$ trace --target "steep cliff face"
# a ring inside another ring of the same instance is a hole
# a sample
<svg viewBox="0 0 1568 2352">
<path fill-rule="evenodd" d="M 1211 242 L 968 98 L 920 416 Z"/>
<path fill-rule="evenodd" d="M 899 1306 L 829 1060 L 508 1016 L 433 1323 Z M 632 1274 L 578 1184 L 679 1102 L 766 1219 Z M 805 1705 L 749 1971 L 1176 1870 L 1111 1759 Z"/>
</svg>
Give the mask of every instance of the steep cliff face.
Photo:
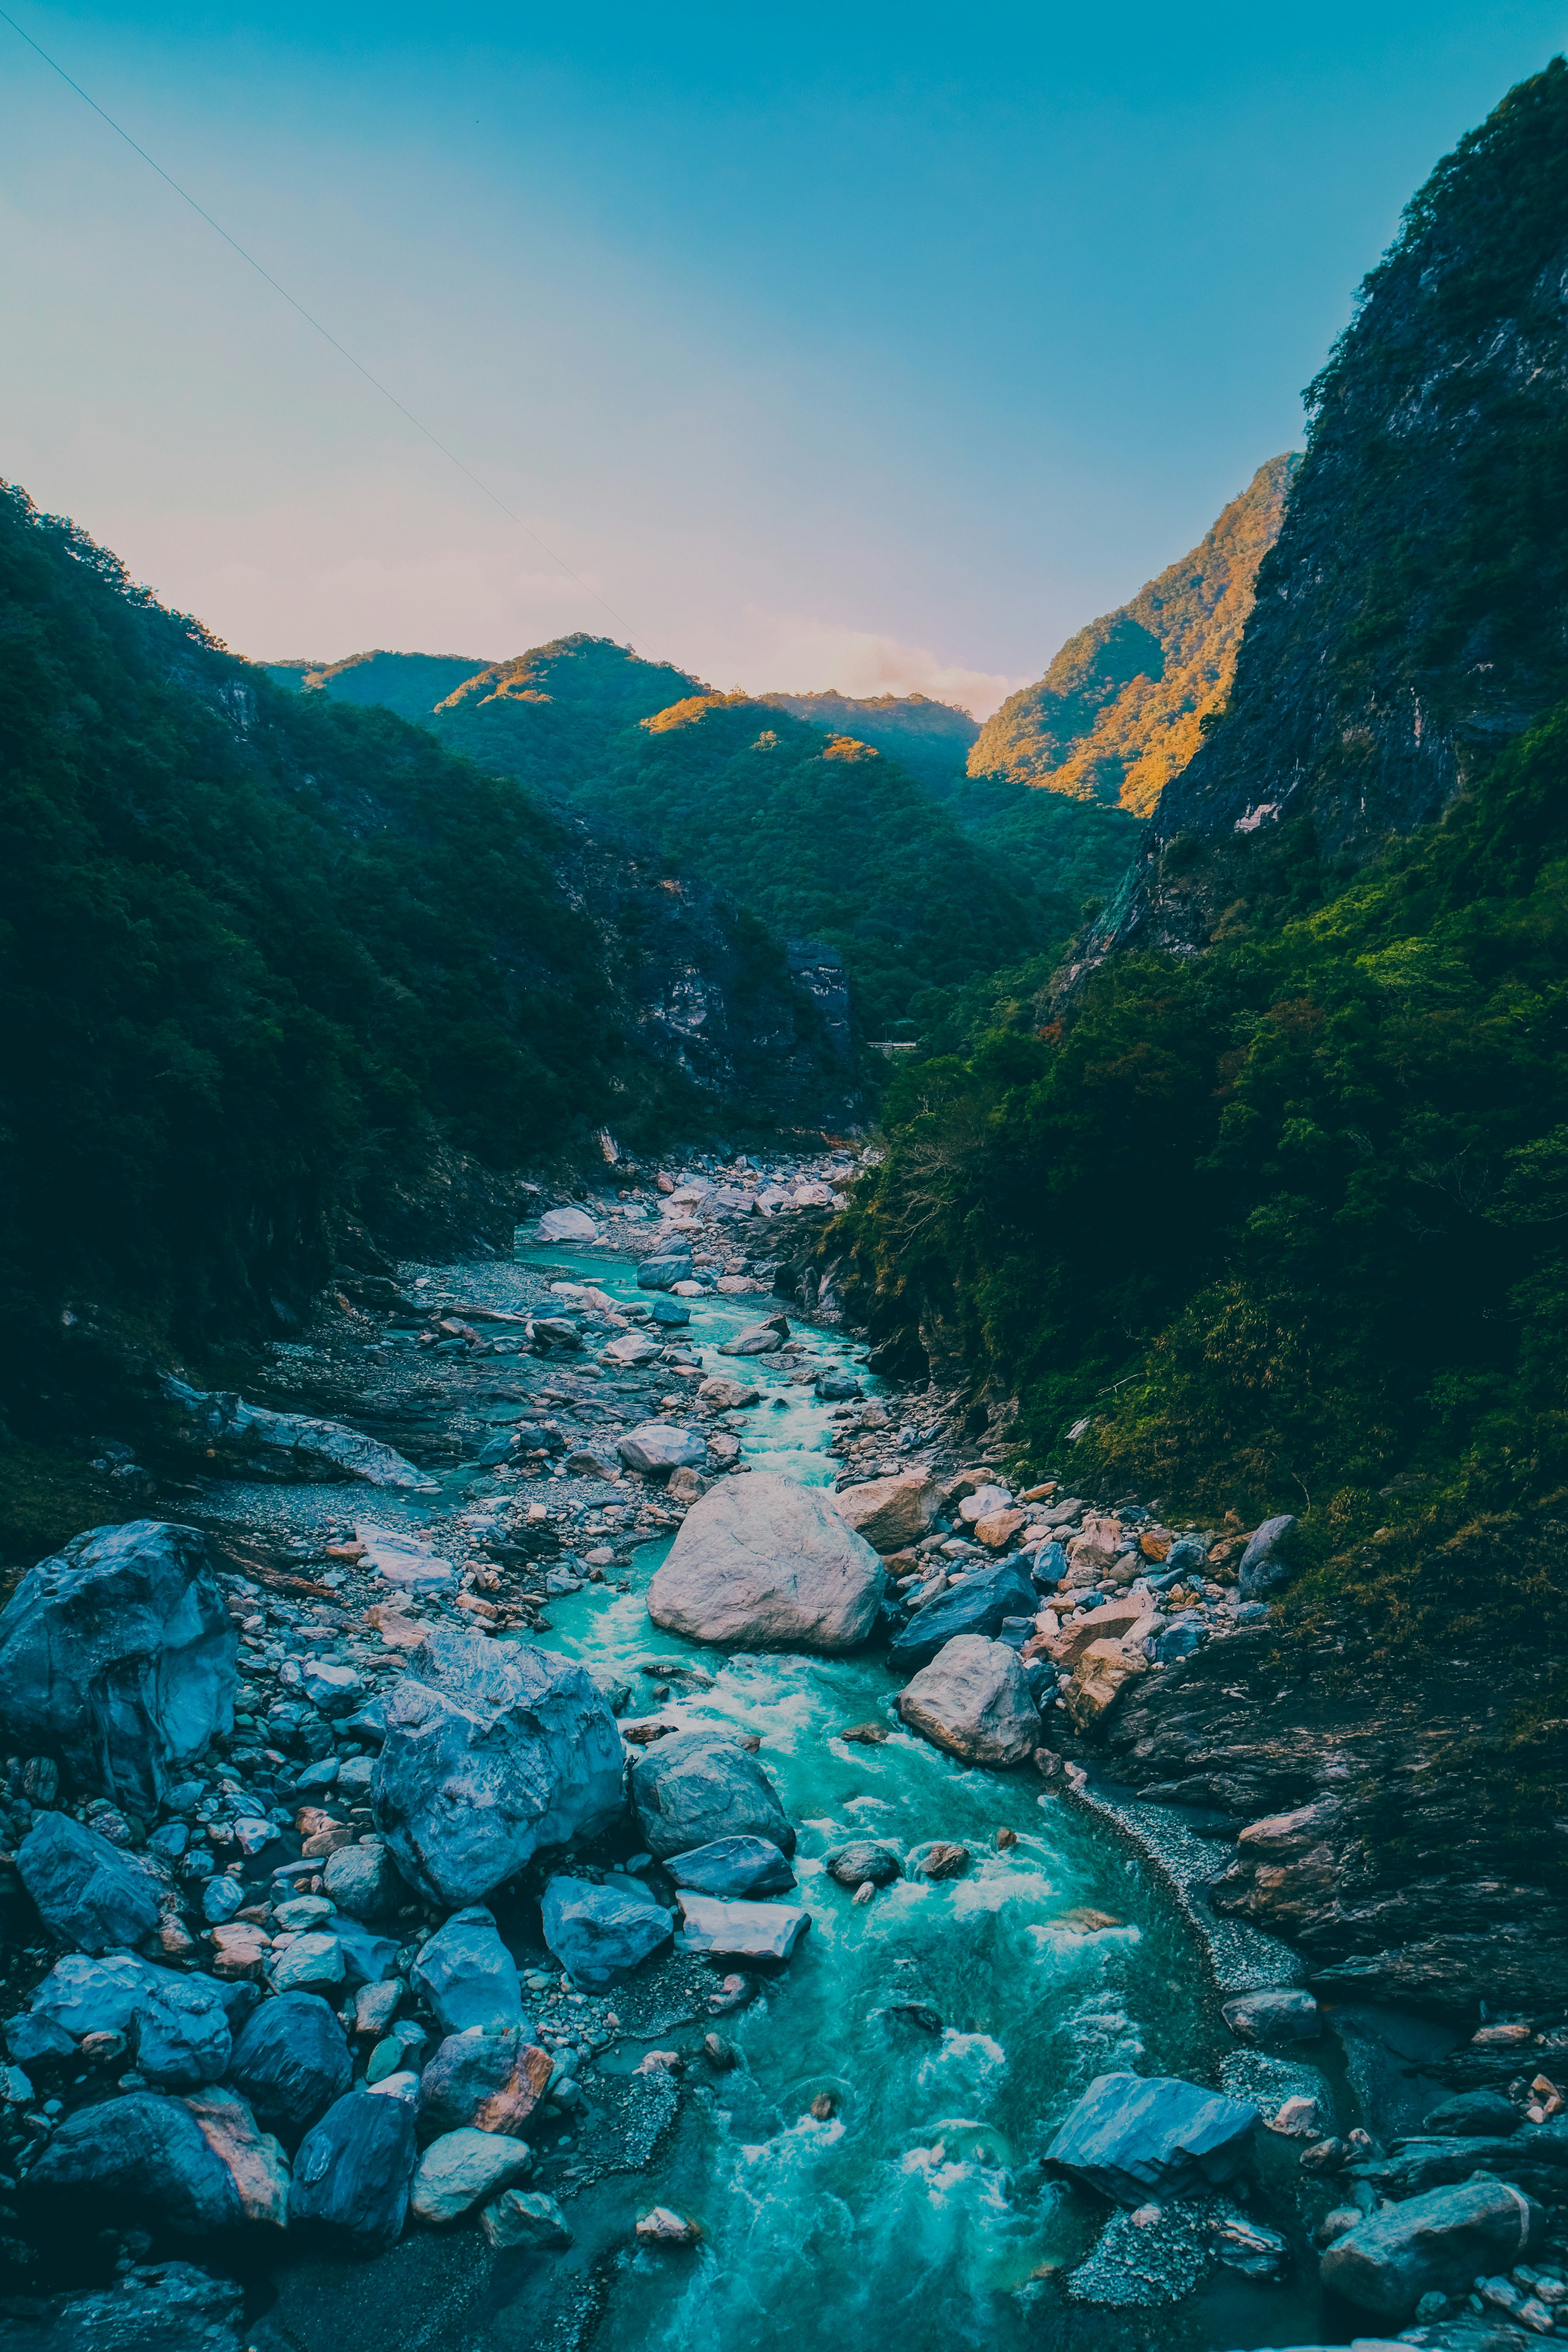
<svg viewBox="0 0 1568 2352">
<path fill-rule="evenodd" d="M 1152 581 L 1125 606 L 1088 625 L 1060 649 L 1043 679 L 1010 698 L 980 730 L 967 759 L 973 778 L 1001 777 L 1144 816 L 1200 743 L 1200 719 L 1226 701 L 1260 561 L 1277 538 L 1298 457 L 1287 453 L 1262 465 L 1247 489 L 1229 503 L 1198 546 Z"/>
<path fill-rule="evenodd" d="M 1278 894 L 1309 865 L 1331 880 L 1397 835 L 1436 820 L 1499 750 L 1568 688 L 1568 68 L 1561 58 L 1516 90 L 1440 165 L 1409 206 L 1399 238 L 1363 288 L 1356 317 L 1308 395 L 1316 418 L 1278 543 L 1261 567 L 1227 711 L 1160 801 L 1136 883 L 1096 944 L 1203 945 L 1226 912 Z"/>
</svg>

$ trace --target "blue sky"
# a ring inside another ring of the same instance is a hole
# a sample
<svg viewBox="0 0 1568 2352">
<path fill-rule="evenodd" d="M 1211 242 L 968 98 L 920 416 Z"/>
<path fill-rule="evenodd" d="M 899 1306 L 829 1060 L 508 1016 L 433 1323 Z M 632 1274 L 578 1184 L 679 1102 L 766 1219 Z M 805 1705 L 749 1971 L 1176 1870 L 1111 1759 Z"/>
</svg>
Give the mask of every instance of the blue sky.
<svg viewBox="0 0 1568 2352">
<path fill-rule="evenodd" d="M 16 20 L 527 521 L 550 552 L 490 506 L 289 310 L 0 23 L 0 472 L 81 521 L 163 594 L 252 656 L 335 657 L 374 644 L 496 657 L 578 626 L 632 640 L 726 687 L 921 688 L 984 709 L 1041 669 L 1062 638 L 1186 549 L 1264 458 L 1300 439 L 1300 395 L 1426 171 L 1515 81 L 1563 46 L 1568 6 L 1331 4 L 1304 17 L 1250 7 L 636 9 L 334 7 L 53 7 L 5 0 Z"/>
</svg>

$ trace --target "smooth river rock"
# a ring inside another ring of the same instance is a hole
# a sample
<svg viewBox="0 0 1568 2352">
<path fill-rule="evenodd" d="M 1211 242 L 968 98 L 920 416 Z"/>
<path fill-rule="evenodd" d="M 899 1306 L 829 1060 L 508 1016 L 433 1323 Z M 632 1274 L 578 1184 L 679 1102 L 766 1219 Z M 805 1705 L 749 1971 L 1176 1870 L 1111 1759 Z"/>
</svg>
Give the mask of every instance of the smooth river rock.
<svg viewBox="0 0 1568 2352">
<path fill-rule="evenodd" d="M 947 1643 L 938 1655 L 916 1675 L 898 1697 L 900 1718 L 935 1744 L 970 1762 L 1004 1767 L 1025 1763 L 1042 1743 L 1041 1721 L 1016 1653 L 1006 1645 L 973 1635 L 962 1635 Z"/>
<path fill-rule="evenodd" d="M 1228 2180 L 1247 2159 L 1258 2117 L 1256 2107 L 1178 2079 L 1119 2074 L 1096 2077 L 1065 2118 L 1047 2152 L 1047 2160 L 1062 2167 L 1126 2208 L 1137 2207 L 1148 2200 L 1196 2194 Z"/>
<path fill-rule="evenodd" d="M 640 1831 L 650 1851 L 661 1859 L 683 1854 L 723 1838 L 754 1837 L 766 1840 L 786 1855 L 795 1853 L 795 1832 L 756 1756 L 720 1732 L 696 1731 L 667 1738 L 652 1745 L 632 1766 L 631 1796 Z"/>
<path fill-rule="evenodd" d="M 94 1954 L 139 1943 L 157 1924 L 159 1883 L 142 1864 L 96 1832 L 62 1812 L 39 1814 L 16 1853 L 17 1871 L 46 1924 L 65 1942 Z"/>
<path fill-rule="evenodd" d="M 616 1448 L 624 1465 L 651 1475 L 683 1467 L 701 1468 L 708 1461 L 708 1445 L 701 1433 L 666 1423 L 655 1422 L 641 1424 L 620 1437 Z"/>
<path fill-rule="evenodd" d="M 558 1874 L 546 1884 L 542 1905 L 544 1940 L 551 1952 L 582 1989 L 596 1992 L 621 1982 L 669 1938 L 673 1928 L 669 1913 L 650 1895 L 628 1885 L 608 1885 Z"/>
<path fill-rule="evenodd" d="M 1408 2199 L 1364 2219 L 1329 2247 L 1319 2266 L 1323 2285 L 1361 2308 L 1395 2325 L 1407 2319 L 1424 2293 L 1464 2294 L 1479 2274 L 1510 2271 L 1546 2235 L 1545 2210 L 1516 2188 L 1479 2173 L 1474 2179 Z"/>
<path fill-rule="evenodd" d="M 290 1992 L 259 2004 L 243 2026 L 234 2046 L 228 2078 L 248 2101 L 259 2123 L 291 2142 L 351 2087 L 352 2060 L 342 2029 L 328 2002 L 316 1993 Z"/>
<path fill-rule="evenodd" d="M 826 1493 L 769 1472 L 723 1479 L 689 1511 L 668 1555 L 647 1587 L 647 1606 L 655 1623 L 689 1638 L 737 1649 L 849 1650 L 864 1642 L 875 1623 L 883 1587 L 883 1572 L 874 1549 L 848 1527 Z"/>
<path fill-rule="evenodd" d="M 960 1635 L 978 1635 L 994 1639 L 1007 1617 L 1033 1617 L 1038 1605 L 1031 1580 L 1021 1559 L 1009 1559 L 974 1570 L 911 1616 L 889 1646 L 891 1661 L 898 1667 L 921 1666 L 930 1662 L 946 1643 Z"/>
<path fill-rule="evenodd" d="M 934 1519 L 940 1499 L 938 1486 L 923 1471 L 911 1471 L 877 1478 L 844 1489 L 834 1497 L 836 1507 L 849 1526 L 881 1554 L 894 1551 L 923 1536 Z"/>
<path fill-rule="evenodd" d="M 512 2186 L 531 2168 L 532 2152 L 523 2140 L 505 2134 L 465 2127 L 442 2135 L 426 2148 L 418 2165 L 410 2197 L 411 2209 L 419 2219 L 434 2226 L 451 2222 Z"/>
<path fill-rule="evenodd" d="M 488 2132 L 518 2135 L 546 2093 L 553 2064 L 548 2053 L 529 2040 L 526 2031 L 520 2027 L 496 2032 L 473 2029 L 444 2038 L 421 2074 L 418 2105 L 419 2126 L 422 2133 L 445 2133 L 467 2126 Z"/>
<path fill-rule="evenodd" d="M 542 1242 L 572 1242 L 596 1243 L 599 1237 L 598 1229 L 593 1218 L 584 1211 L 570 1205 L 545 1212 L 538 1220 L 538 1238 Z"/>
<path fill-rule="evenodd" d="M 473 2030 L 500 2031 L 522 2024 L 521 1983 L 515 1961 L 500 1936 L 492 1913 L 484 1906 L 473 1906 L 455 1914 L 424 1943 L 410 1972 L 410 1979 L 445 2036 Z"/>
<path fill-rule="evenodd" d="M 666 1866 L 676 1886 L 725 1899 L 743 1899 L 785 1892 L 796 1883 L 789 1861 L 778 1846 L 766 1838 L 750 1835 L 721 1838 L 670 1859 Z"/>
<path fill-rule="evenodd" d="M 624 1808 L 624 1751 L 615 1716 L 584 1668 L 550 1652 L 453 1630 L 433 1633 L 413 1655 L 406 1677 L 395 1685 L 385 1707 L 386 1737 L 373 1774 L 372 1801 L 377 1826 L 407 1884 L 444 1907 L 474 1904 L 511 1876 L 540 1848 L 597 1835 L 614 1824 Z"/>
<path fill-rule="evenodd" d="M 393 2245 L 403 2229 L 416 2158 L 415 2099 L 374 2091 L 352 2093 L 337 2101 L 305 2137 L 296 2158 L 290 2200 L 290 2221 L 321 2229 L 346 2241 L 355 2252 L 377 2252 Z"/>
<path fill-rule="evenodd" d="M 77 1786 L 151 1817 L 165 1791 L 216 1736 L 233 1730 L 238 1633 L 216 1580 L 205 1535 L 177 1523 L 138 1520 L 86 1532 L 26 1572 L 0 1615 L 0 1713 L 11 1748 L 57 1758 Z"/>
</svg>

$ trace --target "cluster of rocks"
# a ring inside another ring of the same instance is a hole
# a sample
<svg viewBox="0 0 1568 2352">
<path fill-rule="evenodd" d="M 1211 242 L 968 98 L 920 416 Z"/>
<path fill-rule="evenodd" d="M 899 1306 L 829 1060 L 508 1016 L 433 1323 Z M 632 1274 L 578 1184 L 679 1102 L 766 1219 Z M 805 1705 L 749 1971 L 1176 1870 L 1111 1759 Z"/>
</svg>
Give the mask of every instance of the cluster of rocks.
<svg viewBox="0 0 1568 2352">
<path fill-rule="evenodd" d="M 795 1832 L 757 1757 L 744 1742 L 701 1731 L 628 1749 L 605 1692 L 582 1665 L 463 1621 L 444 1588 L 371 1606 L 370 1640 L 268 1642 L 291 1601 L 261 1607 L 254 1579 L 219 1578 L 205 1537 L 180 1524 L 145 1520 L 88 1534 L 30 1571 L 0 1617 L 0 1709 L 31 1750 L 5 1768 L 8 1942 L 21 1956 L 5 1987 L 6 2063 L 0 2077 L 0 2252 L 26 2270 L 31 2240 L 62 2231 L 84 2202 L 125 2231 L 120 2273 L 136 2280 L 148 2229 L 188 2238 L 242 2229 L 307 2230 L 363 2252 L 391 2245 L 409 2221 L 440 2228 L 475 2214 L 493 2246 L 562 2244 L 571 2234 L 553 2198 L 531 2187 L 541 2137 L 559 2154 L 585 2100 L 582 2074 L 616 2032 L 546 2029 L 535 2004 L 558 1984 L 547 1965 L 522 1977 L 493 1906 L 533 1893 L 563 2000 L 583 2007 L 670 1944 L 724 1967 L 784 1961 L 810 1923 L 803 1908 L 770 1899 L 792 1887 Z M 642 1849 L 620 1865 L 593 1860 L 605 1839 Z M 746 1998 L 746 1979 L 729 1977 L 714 2010 Z"/>
</svg>

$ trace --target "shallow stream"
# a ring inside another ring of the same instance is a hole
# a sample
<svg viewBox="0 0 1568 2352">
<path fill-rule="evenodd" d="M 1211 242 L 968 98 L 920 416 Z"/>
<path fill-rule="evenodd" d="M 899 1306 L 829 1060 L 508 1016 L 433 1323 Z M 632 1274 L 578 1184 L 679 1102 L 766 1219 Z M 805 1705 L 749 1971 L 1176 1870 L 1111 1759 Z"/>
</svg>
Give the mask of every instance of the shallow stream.
<svg viewBox="0 0 1568 2352">
<path fill-rule="evenodd" d="M 796 1894 L 814 1921 L 788 1966 L 721 2025 L 742 2063 L 715 2075 L 698 2053 L 711 2020 L 699 2011 L 658 2038 L 689 2058 L 679 2121 L 641 2177 L 606 2176 L 567 2200 L 576 2242 L 565 2255 L 490 2257 L 476 2231 L 407 2236 L 392 2255 L 353 2274 L 310 2258 L 257 2330 L 262 2352 L 333 2352 L 352 2339 L 365 2352 L 507 2352 L 592 2340 L 605 2352 L 772 2352 L 824 2342 L 866 2352 L 953 2352 L 954 2346 L 1215 2348 L 1321 2340 L 1313 2270 L 1300 2260 L 1288 2287 L 1256 2285 L 1221 2270 L 1184 2302 L 1125 2310 L 1073 2300 L 1064 2282 L 1095 2242 L 1108 2209 L 1040 2170 L 1039 2159 L 1063 2114 L 1097 2073 L 1163 2071 L 1213 2083 L 1230 2042 L 1198 1942 L 1159 1873 L 1089 1811 L 1042 1792 L 1035 1775 L 968 1769 L 900 1727 L 892 1704 L 900 1682 L 879 1653 L 841 1659 L 715 1654 L 653 1627 L 642 1596 L 668 1543 L 640 1546 L 624 1593 L 609 1581 L 551 1602 L 547 1645 L 616 1671 L 635 1693 L 628 1714 L 752 1732 L 799 1835 Z M 834 1478 L 831 1410 L 773 1358 L 726 1359 L 715 1349 L 775 1305 L 755 1295 L 696 1298 L 683 1340 L 705 1366 L 742 1374 L 763 1392 L 758 1405 L 729 1417 L 747 1463 L 818 1485 Z M 963 1843 L 973 1856 L 964 1875 L 944 1883 L 903 1877 L 861 1906 L 826 1874 L 825 1854 L 846 1837 Z M 520 1251 L 521 1267 L 647 1303 L 632 1263 L 557 1249 Z M 705 2233 L 698 2249 L 645 2251 L 631 2242 L 631 2219 L 659 2202 L 695 2217 Z M 459 1471 L 432 1497 L 386 1503 L 411 1518 L 434 1518 L 490 1489 Z M 516 1268 L 461 1268 L 467 1296 L 498 1306 L 523 1304 Z M 862 1352 L 836 1333 L 802 1328 L 808 1360 L 855 1360 Z M 836 1733 L 870 1721 L 887 1728 L 882 1744 L 845 1744 Z M 649 2044 L 621 2044 L 601 2070 L 633 2070 Z M 614 1528 L 619 1490 L 603 1482 L 586 1489 Z M 935 2013 L 940 2028 L 898 2013 L 910 2003 Z M 688 1395 L 697 1383 L 670 1376 L 667 1395 Z M 834 2111 L 820 2121 L 809 2110 L 825 2091 Z M 246 1489 L 214 1501 L 239 1512 Z M 688 1674 L 643 1673 L 667 1661 Z M 286 1490 L 296 1516 L 307 1489 Z"/>
</svg>

